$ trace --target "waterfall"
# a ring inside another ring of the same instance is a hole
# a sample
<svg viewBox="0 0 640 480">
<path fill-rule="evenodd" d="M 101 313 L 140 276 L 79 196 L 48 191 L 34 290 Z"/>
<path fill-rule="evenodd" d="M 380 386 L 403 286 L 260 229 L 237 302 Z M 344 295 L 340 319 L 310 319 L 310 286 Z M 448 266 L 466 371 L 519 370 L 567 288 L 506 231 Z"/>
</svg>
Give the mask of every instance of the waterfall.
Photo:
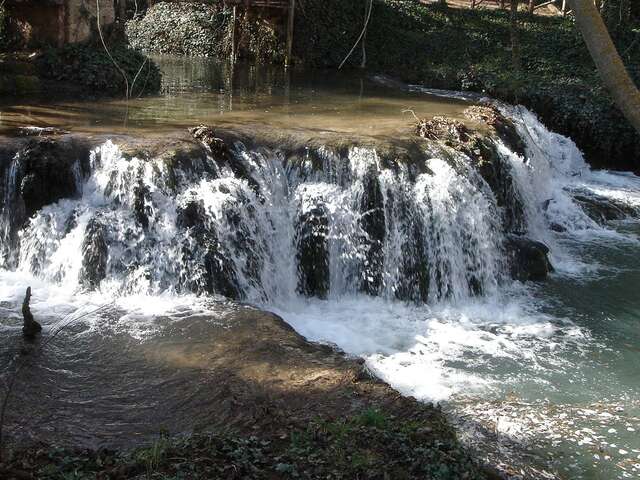
<svg viewBox="0 0 640 480">
<path fill-rule="evenodd" d="M 239 140 L 230 146 L 231 158 L 224 161 L 213 151 L 185 158 L 127 156 L 110 140 L 89 152 L 86 169 L 78 159 L 68 162 L 75 187 L 72 193 L 39 209 L 20 225 L 15 225 L 20 207 L 21 156 L 20 152 L 2 169 L 3 201 L 0 215 L 3 265 L 81 290 L 98 289 L 115 294 L 157 294 L 163 292 L 209 294 L 262 303 L 285 301 L 298 295 L 334 299 L 358 293 L 419 303 L 457 300 L 496 291 L 509 275 L 508 238 L 522 234 L 556 248 L 555 231 L 600 228 L 572 196 L 588 187 L 584 180 L 592 174 L 573 143 L 546 130 L 533 115 L 523 109 L 505 109 L 526 145 L 526 153 L 516 153 L 498 138 L 487 140 L 496 155 L 491 174 L 466 154 L 436 142 L 424 141 L 422 154 L 406 158 L 381 157 L 374 147 L 355 146 L 335 150 L 328 146 L 289 153 L 270 147 L 248 147 Z"/>
</svg>

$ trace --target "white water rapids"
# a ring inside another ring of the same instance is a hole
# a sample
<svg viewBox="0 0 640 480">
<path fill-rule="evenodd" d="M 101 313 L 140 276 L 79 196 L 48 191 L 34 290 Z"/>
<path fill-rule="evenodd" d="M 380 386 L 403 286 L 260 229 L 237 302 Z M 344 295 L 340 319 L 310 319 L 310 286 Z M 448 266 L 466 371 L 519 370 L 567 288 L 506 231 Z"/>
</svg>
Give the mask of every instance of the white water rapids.
<svg viewBox="0 0 640 480">
<path fill-rule="evenodd" d="M 43 207 L 19 233 L 17 248 L 4 254 L 4 269 L 0 270 L 0 299 L 18 303 L 27 284 L 34 288 L 33 313 L 67 312 L 114 300 L 128 313 L 117 321 L 117 328 L 142 340 L 154 332 L 154 316 L 163 313 L 181 315 L 187 307 L 207 309 L 196 295 L 233 296 L 277 313 L 309 339 L 333 343 L 350 354 L 363 356 L 372 370 L 404 394 L 428 401 L 451 401 L 460 411 L 482 416 L 469 405 L 477 404 L 488 413 L 490 406 L 479 402 L 503 397 L 528 374 L 538 389 L 551 388 L 557 371 L 567 376 L 573 362 L 599 342 L 565 310 L 556 311 L 539 286 L 511 281 L 505 247 L 509 233 L 503 226 L 506 206 L 500 206 L 492 189 L 463 154 L 444 148 L 427 148 L 414 165 L 382 159 L 374 148 L 353 147 L 344 155 L 327 148 L 289 158 L 277 150 L 234 145 L 235 159 L 243 165 L 251 181 L 236 174 L 231 168 L 212 162 L 178 169 L 164 162 L 125 157 L 115 143 L 107 142 L 91 154 L 89 175 L 77 177 L 78 196 Z M 614 248 L 639 250 L 640 242 L 633 232 L 593 221 L 575 195 L 603 197 L 640 211 L 640 178 L 629 174 L 590 170 L 572 141 L 548 131 L 534 115 L 522 108 L 504 110 L 512 118 L 527 148 L 524 158 L 499 141 L 496 146 L 514 188 L 512 200 L 524 206 L 520 215 L 526 236 L 549 245 L 554 281 L 578 282 L 601 275 L 603 265 L 581 255 L 576 245 L 610 244 Z M 612 476 L 640 475 L 640 443 L 631 441 L 607 456 L 625 462 Z M 21 159 L 17 156 L 7 171 L 0 237 L 8 240 L 8 216 Z M 527 423 L 527 434 L 512 425 L 530 422 L 513 418 L 495 427 L 516 439 L 530 440 L 544 421 Z M 89 252 L 103 264 L 98 271 L 85 261 Z M 636 420 L 622 419 L 623 427 L 635 432 Z M 586 432 L 590 443 L 606 441 Z M 572 469 L 577 479 L 585 465 Z"/>
</svg>

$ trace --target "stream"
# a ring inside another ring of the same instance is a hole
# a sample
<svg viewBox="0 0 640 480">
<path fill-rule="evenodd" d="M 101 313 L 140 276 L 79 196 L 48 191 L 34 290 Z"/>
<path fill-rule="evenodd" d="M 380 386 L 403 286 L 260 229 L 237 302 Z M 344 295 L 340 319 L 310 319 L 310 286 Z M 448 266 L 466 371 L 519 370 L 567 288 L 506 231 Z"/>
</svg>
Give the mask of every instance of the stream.
<svg viewBox="0 0 640 480">
<path fill-rule="evenodd" d="M 19 231 L 11 233 L 21 158 L 0 159 L 0 242 L 0 365 L 7 374 L 21 347 L 21 304 L 26 286 L 33 288 L 32 312 L 50 334 L 66 321 L 74 320 L 41 354 L 43 361 L 25 368 L 15 393 L 7 429 L 11 437 L 99 445 L 120 445 L 150 438 L 160 430 L 191 431 L 207 428 L 207 398 L 215 388 L 204 370 L 182 368 L 171 348 L 205 340 L 247 305 L 276 313 L 304 336 L 366 359 L 367 367 L 403 394 L 443 405 L 463 440 L 495 464 L 525 457 L 531 478 L 597 479 L 640 478 L 640 178 L 629 173 L 591 170 L 572 141 L 547 130 L 532 113 L 521 107 L 500 105 L 501 112 L 512 121 L 527 150 L 524 157 L 500 139 L 492 144 L 502 167 L 498 193 L 461 152 L 425 140 L 422 152 L 414 153 L 413 116 L 445 115 L 481 129 L 483 125 L 464 119 L 464 110 L 479 100 L 407 88 L 402 90 L 348 75 L 241 67 L 234 71 L 210 61 L 159 58 L 165 77 L 162 96 L 134 99 L 129 106 L 118 100 L 50 102 L 40 99 L 0 107 L 0 134 L 12 135 L 24 125 L 47 125 L 93 136 L 112 137 L 93 149 L 86 168 L 78 166 L 75 195 L 40 208 Z M 117 140 L 129 136 L 159 139 L 200 123 L 253 135 L 254 142 L 235 141 L 231 154 L 243 167 L 242 174 L 208 160 L 179 164 L 124 155 Z M 553 271 L 545 282 L 521 282 L 510 279 L 506 245 L 514 234 L 547 244 Z M 596 222 L 592 206 L 606 200 L 626 215 Z M 30 421 L 17 425 L 16 418 L 27 413 Z"/>
</svg>

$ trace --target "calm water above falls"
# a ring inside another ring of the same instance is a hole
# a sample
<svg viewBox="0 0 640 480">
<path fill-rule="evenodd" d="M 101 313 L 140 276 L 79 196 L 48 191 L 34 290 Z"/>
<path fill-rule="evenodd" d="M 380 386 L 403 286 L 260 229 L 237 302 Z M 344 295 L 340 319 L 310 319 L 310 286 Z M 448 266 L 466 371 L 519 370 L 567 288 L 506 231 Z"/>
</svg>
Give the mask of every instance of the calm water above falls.
<svg viewBox="0 0 640 480">
<path fill-rule="evenodd" d="M 19 301 L 27 283 L 35 289 L 33 312 L 49 327 L 73 311 L 85 311 L 116 298 L 117 308 L 83 321 L 60 337 L 46 354 L 48 368 L 30 371 L 25 378 L 46 379 L 33 391 L 20 391 L 22 402 L 38 405 L 41 418 L 26 435 L 46 435 L 91 443 L 116 440 L 122 433 L 150 435 L 149 419 L 159 415 L 172 430 L 206 424 L 207 378 L 149 360 L 148 352 L 165 344 L 190 342 L 189 322 L 201 324 L 202 313 L 226 322 L 240 308 L 233 302 L 211 302 L 225 292 L 281 315 L 308 338 L 334 343 L 347 352 L 365 357 L 371 369 L 404 393 L 426 400 L 443 401 L 466 440 L 500 457 L 532 450 L 531 465 L 571 479 L 640 478 L 640 223 L 630 219 L 599 225 L 588 217 L 574 195 L 600 195 L 640 209 L 640 179 L 626 174 L 590 171 L 572 142 L 549 132 L 526 110 L 507 108 L 527 146 L 527 162 L 500 143 L 496 145 L 523 209 L 520 215 L 528 236 L 548 244 L 556 271 L 545 284 L 522 284 L 508 279 L 502 246 L 508 233 L 502 226 L 502 213 L 490 188 L 462 156 L 433 147 L 419 159 L 427 169 L 387 168 L 371 147 L 338 152 L 329 145 L 317 153 L 323 166 L 312 170 L 274 150 L 236 145 L 235 152 L 258 183 L 261 199 L 245 181 L 223 169 L 211 175 L 184 175 L 176 192 L 167 187 L 166 177 L 141 161 L 125 159 L 114 144 L 107 143 L 93 153 L 90 175 L 80 180 L 82 196 L 45 207 L 20 234 L 20 250 L 0 274 L 0 322 L 3 361 L 11 358 L 20 326 Z M 170 79 L 163 97 L 136 101 L 131 107 L 128 127 L 119 126 L 123 107 L 120 103 L 82 104 L 8 106 L 1 127 L 19 127 L 24 115 L 82 131 L 156 133 L 202 122 L 232 125 L 265 123 L 282 130 L 306 130 L 385 137 L 406 135 L 409 120 L 401 111 L 411 107 L 420 115 L 439 113 L 461 118 L 465 103 L 393 91 L 343 78 L 322 82 L 257 72 L 231 79 L 214 68 L 169 61 L 164 68 L 181 71 Z M 229 274 L 227 283 L 210 288 L 199 257 L 181 258 L 184 242 L 196 245 L 206 241 L 179 220 L 194 202 L 202 206 L 202 221 L 230 264 L 218 276 Z M 101 220 L 110 255 L 99 291 L 83 293 L 81 249 L 96 218 Z M 131 212 L 133 171 L 151 191 L 149 226 L 143 233 Z M 375 188 L 383 234 L 370 227 L 368 204 Z M 304 253 L 319 258 L 324 281 L 310 281 Z M 45 414 L 48 405 L 62 407 L 64 423 Z M 301 291 L 321 292 L 324 300 L 310 298 Z M 308 234 L 301 226 L 301 219 L 317 229 Z M 325 238 L 323 250 L 308 239 Z M 209 288 L 214 296 L 193 297 Z M 95 416 L 110 420 L 95 425 Z"/>
</svg>

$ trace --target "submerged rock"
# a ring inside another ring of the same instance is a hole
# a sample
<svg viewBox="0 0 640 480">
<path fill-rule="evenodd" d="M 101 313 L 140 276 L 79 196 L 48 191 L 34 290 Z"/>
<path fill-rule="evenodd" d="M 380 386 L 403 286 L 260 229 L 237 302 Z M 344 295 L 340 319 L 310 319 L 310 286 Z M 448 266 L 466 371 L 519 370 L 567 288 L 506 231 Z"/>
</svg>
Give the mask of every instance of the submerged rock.
<svg viewBox="0 0 640 480">
<path fill-rule="evenodd" d="M 543 243 L 520 236 L 510 235 L 507 239 L 506 248 L 512 277 L 520 281 L 541 281 L 546 279 L 554 270 L 548 258 L 549 248 Z"/>
</svg>

